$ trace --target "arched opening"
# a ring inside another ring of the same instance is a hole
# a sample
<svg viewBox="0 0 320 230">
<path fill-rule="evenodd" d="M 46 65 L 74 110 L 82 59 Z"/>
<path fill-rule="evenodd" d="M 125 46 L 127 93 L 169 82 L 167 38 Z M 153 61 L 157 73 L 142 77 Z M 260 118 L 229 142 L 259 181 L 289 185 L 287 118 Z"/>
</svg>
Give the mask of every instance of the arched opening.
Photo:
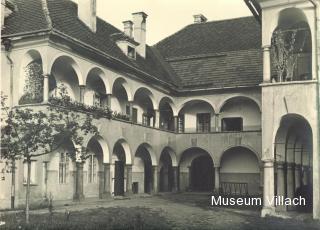
<svg viewBox="0 0 320 230">
<path fill-rule="evenodd" d="M 238 146 L 229 149 L 224 152 L 221 158 L 220 167 L 220 180 L 221 188 L 225 190 L 225 187 L 231 187 L 235 190 L 241 188 L 241 195 L 247 195 L 245 194 L 254 195 L 261 194 L 260 185 L 260 171 L 259 162 L 256 154 L 249 149 L 244 147 Z M 238 191 L 222 191 L 226 193 L 230 192 L 234 194 Z"/>
<path fill-rule="evenodd" d="M 276 208 L 291 210 L 296 208 L 301 211 L 312 211 L 312 190 L 313 185 L 312 182 L 312 152 L 313 148 L 312 137 L 312 129 L 307 120 L 301 116 L 296 114 L 289 114 L 282 117 L 280 124 L 275 137 L 275 143 L 274 143 L 276 167 L 275 174 L 275 182 L 276 192 L 278 196 L 283 196 L 289 198 L 301 197 L 305 198 L 306 205 L 300 206 L 286 206 L 280 205 Z"/>
<path fill-rule="evenodd" d="M 186 102 L 180 110 L 178 116 L 178 128 L 179 132 L 197 132 L 204 133 L 212 131 L 215 123 L 211 121 L 214 119 L 214 115 L 215 113 L 213 107 L 208 102 L 201 100 L 193 100 Z"/>
<path fill-rule="evenodd" d="M 174 131 L 174 117 L 172 107 L 172 100 L 169 98 L 166 97 L 162 99 L 161 100 L 159 104 L 160 122 L 160 128 L 166 130 Z"/>
<path fill-rule="evenodd" d="M 87 156 L 83 169 L 84 177 L 84 195 L 87 197 L 102 197 L 104 183 L 103 168 L 103 149 L 99 142 L 96 138 L 91 138 L 87 146 Z"/>
<path fill-rule="evenodd" d="M 19 104 L 24 104 L 39 103 L 43 101 L 43 78 L 42 74 L 43 74 L 42 60 L 41 56 L 39 52 L 35 50 L 30 50 L 23 56 L 21 64 L 21 78 L 19 82 L 25 83 L 21 84 L 19 92 L 20 97 L 19 100 Z"/>
<path fill-rule="evenodd" d="M 214 164 L 212 158 L 208 152 L 200 148 L 191 148 L 184 151 L 181 158 L 179 168 L 180 166 L 180 190 L 191 191 L 205 191 L 209 192 L 213 191 L 214 187 Z"/>
<path fill-rule="evenodd" d="M 140 88 L 135 92 L 134 97 L 134 102 L 132 114 L 132 121 L 135 122 L 139 123 L 146 126 L 154 126 L 155 118 L 154 110 L 153 95 L 150 90 L 149 90 L 145 88 Z"/>
<path fill-rule="evenodd" d="M 124 145 L 120 142 L 122 141 L 119 141 L 114 145 L 112 157 L 113 175 L 113 192 L 114 196 L 123 196 L 125 191 L 125 175 L 126 155 L 126 151 Z"/>
<path fill-rule="evenodd" d="M 103 80 L 103 77 L 105 77 L 103 73 L 100 69 L 94 68 L 88 74 L 86 81 L 86 87 L 84 97 L 84 103 L 88 105 L 91 105 L 99 107 L 106 107 L 108 104 L 107 97 L 107 93 L 105 84 Z"/>
<path fill-rule="evenodd" d="M 239 97 L 235 97 L 231 98 L 224 102 L 220 110 L 219 118 L 221 119 L 220 126 L 219 130 L 224 131 L 238 131 L 257 130 L 261 130 L 261 114 L 260 109 L 256 102 L 249 98 L 245 97 Z"/>
<path fill-rule="evenodd" d="M 130 106 L 128 101 L 129 99 L 127 88 L 128 88 L 127 83 L 123 78 L 117 78 L 113 84 L 112 91 L 111 110 L 112 108 L 112 110 L 122 114 L 130 115 Z"/>
<path fill-rule="evenodd" d="M 172 160 L 168 149 L 165 148 L 162 152 L 160 157 L 159 170 L 160 168 L 159 174 L 160 172 L 159 179 L 159 191 L 162 192 L 170 192 L 173 190 L 174 182 L 174 176 Z"/>
<path fill-rule="evenodd" d="M 78 66 L 72 58 L 65 56 L 61 56 L 55 60 L 52 66 L 51 71 L 51 75 L 49 81 L 49 95 L 52 97 L 60 97 L 60 94 L 65 94 L 75 101 L 80 101 L 80 90 L 79 83 L 82 76 L 79 76 L 80 72 Z"/>
<path fill-rule="evenodd" d="M 295 8 L 289 8 L 281 11 L 279 14 L 278 25 L 274 32 L 273 32 L 271 44 L 272 52 L 272 65 L 273 72 L 272 81 L 276 82 L 293 81 L 312 80 L 312 44 L 311 33 L 306 16 L 301 9 Z"/>
<path fill-rule="evenodd" d="M 150 146 L 143 144 L 141 144 L 136 151 L 133 164 L 132 171 L 132 177 L 133 187 L 134 187 L 136 191 L 134 192 L 139 193 L 151 193 L 153 190 L 154 173 L 153 172 L 151 150 Z"/>
</svg>

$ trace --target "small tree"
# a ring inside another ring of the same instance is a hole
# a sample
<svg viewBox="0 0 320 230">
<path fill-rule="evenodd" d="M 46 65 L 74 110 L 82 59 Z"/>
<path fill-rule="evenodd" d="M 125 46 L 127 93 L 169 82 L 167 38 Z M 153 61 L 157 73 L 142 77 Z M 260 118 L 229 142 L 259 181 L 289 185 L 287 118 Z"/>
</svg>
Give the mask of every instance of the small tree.
<svg viewBox="0 0 320 230">
<path fill-rule="evenodd" d="M 74 152 L 67 153 L 73 159 L 78 159 L 82 160 L 86 158 L 86 148 L 83 144 L 84 136 L 90 133 L 96 135 L 98 134 L 97 128 L 93 123 L 93 115 L 88 113 L 80 113 L 61 106 L 49 105 L 44 108 L 40 107 L 32 109 L 24 107 L 15 107 L 11 109 L 6 106 L 6 99 L 8 98 L 1 93 L 1 102 L 2 112 L 1 121 L 2 125 L 1 140 L 1 144 L 7 150 L 3 152 L 3 158 L 11 161 L 23 159 L 27 166 L 26 210 L 26 223 L 29 223 L 30 184 L 31 168 L 31 163 L 32 159 L 51 153 L 59 149 L 66 140 L 71 140 L 76 147 Z M 65 94 L 66 90 L 60 90 L 60 101 L 70 101 L 70 97 Z"/>
</svg>

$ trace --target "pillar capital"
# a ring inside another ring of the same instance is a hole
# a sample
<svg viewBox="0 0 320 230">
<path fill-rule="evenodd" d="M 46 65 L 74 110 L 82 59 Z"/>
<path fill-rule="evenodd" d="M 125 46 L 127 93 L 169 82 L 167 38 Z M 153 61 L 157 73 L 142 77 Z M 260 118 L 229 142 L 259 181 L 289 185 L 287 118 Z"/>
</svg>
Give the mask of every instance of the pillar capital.
<svg viewBox="0 0 320 230">
<path fill-rule="evenodd" d="M 262 46 L 263 51 L 270 51 L 271 47 L 271 45 L 266 45 Z"/>
</svg>

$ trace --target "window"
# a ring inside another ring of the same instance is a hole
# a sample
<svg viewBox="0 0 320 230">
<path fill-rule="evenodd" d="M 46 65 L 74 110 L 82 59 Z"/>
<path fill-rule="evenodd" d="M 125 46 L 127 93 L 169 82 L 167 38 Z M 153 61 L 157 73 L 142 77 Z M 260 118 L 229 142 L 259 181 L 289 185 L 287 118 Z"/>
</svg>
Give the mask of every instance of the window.
<svg viewBox="0 0 320 230">
<path fill-rule="evenodd" d="M 241 117 L 238 117 L 234 118 L 223 118 L 221 122 L 222 122 L 221 128 L 222 126 L 222 131 L 242 131 L 243 129 L 243 119 Z"/>
<path fill-rule="evenodd" d="M 130 105 L 126 105 L 126 115 L 130 116 Z"/>
<path fill-rule="evenodd" d="M 146 126 L 150 126 L 150 116 L 147 114 L 145 112 L 142 116 L 142 124 Z"/>
<path fill-rule="evenodd" d="M 96 158 L 94 154 L 93 154 L 91 155 L 90 155 L 87 161 L 88 163 L 88 183 L 92 183 L 96 182 L 97 173 L 96 170 Z"/>
<path fill-rule="evenodd" d="M 183 115 L 179 115 L 178 118 L 178 122 L 177 127 L 178 125 L 178 131 L 179 133 L 183 133 L 184 131 L 184 115 L 182 114 Z"/>
<path fill-rule="evenodd" d="M 134 48 L 130 46 L 128 46 L 128 50 L 127 53 L 128 57 L 132 58 L 133 59 L 137 58 L 136 57 L 136 55 L 135 48 Z"/>
<path fill-rule="evenodd" d="M 299 54 L 297 58 L 297 62 L 295 66 L 294 77 L 293 81 L 294 80 L 310 80 L 311 78 L 311 55 L 306 53 L 301 53 L 303 54 Z"/>
<path fill-rule="evenodd" d="M 96 93 L 94 93 L 93 96 L 93 106 L 100 107 L 102 106 L 102 98 L 100 94 Z"/>
<path fill-rule="evenodd" d="M 137 123 L 137 116 L 138 118 L 137 112 L 138 114 L 137 108 L 132 108 L 132 122 Z"/>
<path fill-rule="evenodd" d="M 36 161 L 31 161 L 31 167 L 30 180 L 30 184 L 36 184 Z M 26 161 L 25 160 L 23 164 L 24 168 L 24 177 L 23 182 L 26 183 L 27 183 L 28 167 L 28 165 Z"/>
<path fill-rule="evenodd" d="M 210 123 L 211 117 L 210 113 L 200 113 L 198 114 L 197 115 L 197 132 L 210 132 Z"/>
<path fill-rule="evenodd" d="M 69 158 L 67 154 L 68 153 L 60 153 L 59 162 L 59 182 L 60 184 L 64 184 L 67 183 L 68 170 L 69 166 Z"/>
</svg>

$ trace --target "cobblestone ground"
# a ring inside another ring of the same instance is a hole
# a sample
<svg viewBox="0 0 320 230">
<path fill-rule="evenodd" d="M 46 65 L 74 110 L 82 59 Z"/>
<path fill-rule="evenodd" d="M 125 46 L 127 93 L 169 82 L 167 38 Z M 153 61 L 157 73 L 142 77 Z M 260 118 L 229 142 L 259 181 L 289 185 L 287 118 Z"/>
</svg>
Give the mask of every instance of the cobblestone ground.
<svg viewBox="0 0 320 230">
<path fill-rule="evenodd" d="M 97 200 L 87 200 L 86 202 L 75 205 L 73 202 L 56 204 L 54 212 L 64 212 L 67 210 L 73 212 L 79 211 L 86 212 L 89 208 L 91 212 L 95 209 L 101 208 L 122 207 L 130 208 L 139 207 L 144 207 L 158 213 L 167 220 L 171 229 L 226 229 L 230 230 L 235 229 L 277 229 L 281 230 L 288 229 L 292 230 L 313 229 L 320 229 L 320 222 L 311 220 L 311 214 L 300 214 L 291 219 L 273 218 L 260 218 L 260 214 L 259 210 L 249 210 L 251 209 L 242 210 L 234 208 L 210 207 L 209 203 L 211 198 L 207 195 L 201 194 L 164 194 L 157 196 L 152 196 L 134 197 L 130 199 L 109 200 L 105 201 Z M 47 214 L 48 210 L 33 210 L 32 214 Z"/>
</svg>

